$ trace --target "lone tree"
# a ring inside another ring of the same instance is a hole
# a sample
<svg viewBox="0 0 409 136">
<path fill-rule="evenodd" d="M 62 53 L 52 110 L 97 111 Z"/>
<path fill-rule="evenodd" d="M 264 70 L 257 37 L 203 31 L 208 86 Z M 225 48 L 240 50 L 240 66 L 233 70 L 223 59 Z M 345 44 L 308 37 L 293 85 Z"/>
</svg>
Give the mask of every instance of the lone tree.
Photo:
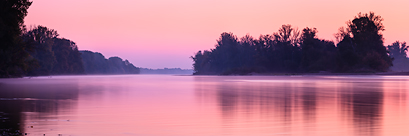
<svg viewBox="0 0 409 136">
<path fill-rule="evenodd" d="M 22 30 L 24 30 L 24 18 L 27 14 L 27 10 L 32 3 L 27 0 L 1 0 L 0 3 L 0 77 L 17 77 L 22 76 L 27 68 L 26 62 L 25 61 L 29 54 L 26 51 L 26 44 L 24 44 L 21 38 Z"/>
<path fill-rule="evenodd" d="M 345 69 L 343 70 L 358 71 L 371 71 L 378 72 L 387 71 L 392 64 L 392 59 L 388 56 L 388 52 L 385 47 L 383 41 L 383 36 L 381 32 L 385 30 L 382 23 L 383 19 L 380 15 L 376 15 L 372 12 L 363 14 L 359 13 L 353 20 L 348 22 L 346 30 L 342 30 L 335 36 L 343 36 L 341 41 L 338 43 L 339 51 L 341 62 L 346 62 L 339 65 L 349 65 L 347 66 L 340 66 L 346 68 L 347 67 L 350 69 Z"/>
</svg>

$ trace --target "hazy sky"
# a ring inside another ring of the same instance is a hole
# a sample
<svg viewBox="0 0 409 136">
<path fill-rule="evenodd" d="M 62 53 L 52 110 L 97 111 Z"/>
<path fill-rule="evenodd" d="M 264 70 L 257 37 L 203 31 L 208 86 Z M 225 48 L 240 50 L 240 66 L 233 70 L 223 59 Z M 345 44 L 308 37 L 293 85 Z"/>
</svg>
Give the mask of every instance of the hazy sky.
<svg viewBox="0 0 409 136">
<path fill-rule="evenodd" d="M 277 31 L 284 24 L 290 24 L 301 29 L 305 27 L 316 27 L 318 31 L 317 37 L 335 41 L 333 34 L 342 26 L 346 26 L 345 22 L 352 19 L 360 12 L 366 13 L 372 11 L 381 16 L 385 19 L 384 24 L 387 31 L 383 31 L 386 46 L 397 40 L 409 42 L 409 7 L 409 0 L 341 0 L 337 1 L 327 0 L 34 0 L 28 11 L 28 15 L 25 19 L 25 23 L 28 27 L 32 25 L 42 25 L 55 30 L 63 37 L 76 42 L 80 50 L 89 50 L 103 53 L 106 57 L 117 56 L 127 59 L 137 67 L 156 68 L 173 67 L 192 68 L 192 61 L 189 57 L 199 50 L 211 49 L 222 32 L 231 32 L 240 37 L 247 34 L 257 37 L 261 34 L 270 34 Z"/>
</svg>

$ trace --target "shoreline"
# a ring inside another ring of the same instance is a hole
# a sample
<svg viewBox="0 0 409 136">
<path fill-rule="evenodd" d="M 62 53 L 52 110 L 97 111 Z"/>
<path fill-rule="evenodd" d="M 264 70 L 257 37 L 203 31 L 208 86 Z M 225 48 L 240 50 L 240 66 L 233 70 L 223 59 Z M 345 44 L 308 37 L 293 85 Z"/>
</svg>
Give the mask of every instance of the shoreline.
<svg viewBox="0 0 409 136">
<path fill-rule="evenodd" d="M 161 75 L 182 76 L 360 76 L 358 75 L 367 76 L 371 75 L 384 76 L 409 76 L 409 71 L 407 72 L 389 72 L 369 73 L 333 73 L 329 72 L 309 73 L 259 73 L 239 74 L 222 75 L 208 74 L 197 75 L 191 74 L 75 74 L 59 75 L 33 76 L 13 77 L 16 78 L 28 78 L 43 77 L 47 77 L 51 78 L 54 76 L 110 76 L 131 75 Z M 1 79 L 14 79 L 12 78 L 0 78 Z"/>
<path fill-rule="evenodd" d="M 256 73 L 242 74 L 238 74 L 220 75 L 204 74 L 202 75 L 190 75 L 193 76 L 321 76 L 319 75 L 326 76 L 339 76 L 358 75 L 370 75 L 389 76 L 409 76 L 409 71 L 407 72 L 388 72 L 370 73 L 334 73 L 328 72 L 310 73 Z"/>
</svg>

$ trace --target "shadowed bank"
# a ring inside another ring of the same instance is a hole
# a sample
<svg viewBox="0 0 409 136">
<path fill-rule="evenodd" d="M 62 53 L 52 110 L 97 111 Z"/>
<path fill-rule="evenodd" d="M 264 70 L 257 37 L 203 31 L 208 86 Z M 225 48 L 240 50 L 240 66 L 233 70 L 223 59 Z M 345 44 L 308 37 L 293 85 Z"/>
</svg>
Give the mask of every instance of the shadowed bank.
<svg viewBox="0 0 409 136">
<path fill-rule="evenodd" d="M 21 135 L 30 130 L 26 129 L 40 128 L 47 124 L 47 120 L 51 120 L 46 116 L 57 116 L 61 110 L 70 111 L 76 109 L 76 103 L 79 91 L 77 83 L 67 80 L 60 80 L 46 79 L 38 81 L 34 81 L 27 79 L 18 80 L 18 82 L 13 79 L 5 81 L 3 79 L 0 84 L 1 91 L 0 92 L 0 114 L 1 118 L 0 129 L 2 135 Z M 25 120 L 34 118 L 41 121 L 36 122 L 25 122 Z M 70 120 L 68 119 L 64 121 Z"/>
</svg>

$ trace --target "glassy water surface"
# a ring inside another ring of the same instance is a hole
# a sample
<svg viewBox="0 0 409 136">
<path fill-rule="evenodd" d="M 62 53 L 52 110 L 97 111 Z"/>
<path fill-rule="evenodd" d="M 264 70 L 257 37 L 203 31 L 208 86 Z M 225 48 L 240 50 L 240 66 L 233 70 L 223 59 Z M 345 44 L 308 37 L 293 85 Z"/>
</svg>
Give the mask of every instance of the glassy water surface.
<svg viewBox="0 0 409 136">
<path fill-rule="evenodd" d="M 159 75 L 116 75 L 112 76 L 61 76 L 15 79 L 0 79 L 0 133 L 19 133 L 31 135 L 95 136 L 105 135 L 166 136 L 253 136 L 273 135 L 340 136 L 351 135 L 390 136 L 409 135 L 409 76 L 181 76 Z"/>
</svg>

